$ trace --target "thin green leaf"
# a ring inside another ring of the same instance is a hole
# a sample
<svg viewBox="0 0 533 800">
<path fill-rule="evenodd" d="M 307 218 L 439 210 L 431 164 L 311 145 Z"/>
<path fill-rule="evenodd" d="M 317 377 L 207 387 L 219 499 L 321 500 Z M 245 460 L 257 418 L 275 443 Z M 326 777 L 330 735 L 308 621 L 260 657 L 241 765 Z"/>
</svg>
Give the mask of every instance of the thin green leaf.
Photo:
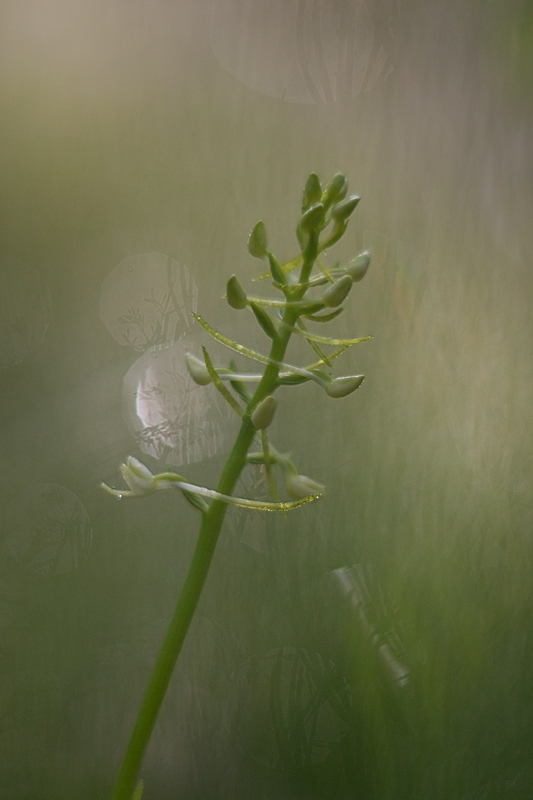
<svg viewBox="0 0 533 800">
<path fill-rule="evenodd" d="M 268 365 L 273 365 L 290 374 L 281 376 L 281 383 L 289 383 L 291 375 L 301 376 L 304 380 L 313 380 L 323 387 L 323 380 L 309 370 L 301 368 L 281 362 L 276 361 L 260 354 L 233 341 L 216 331 L 204 320 L 200 316 L 193 312 L 193 316 L 212 337 L 229 348 L 252 359 Z M 324 361 L 320 361 L 315 366 L 320 366 Z M 335 354 L 329 357 L 330 362 L 335 355 Z M 345 346 L 338 354 L 348 347 Z M 297 380 L 297 383 L 302 382 Z"/>
<path fill-rule="evenodd" d="M 331 313 L 330 314 L 322 315 L 318 316 L 313 314 L 305 315 L 304 314 L 305 318 L 314 322 L 327 322 L 331 321 L 339 315 L 343 310 L 342 306 Z"/>
<path fill-rule="evenodd" d="M 337 350 L 332 353 L 328 356 L 329 361 L 331 361 L 343 354 L 348 348 L 348 346 L 342 346 Z M 315 370 L 319 367 L 325 362 L 320 361 L 305 368 L 309 371 Z"/>
<path fill-rule="evenodd" d="M 349 347 L 368 340 L 372 338 L 372 336 L 368 336 L 355 339 L 338 339 L 320 336 L 298 329 L 283 323 L 284 327 L 286 327 L 294 333 L 311 341 L 324 344 L 337 345 L 341 345 Z M 329 360 L 331 357 L 327 356 Z"/>
<path fill-rule="evenodd" d="M 270 363 L 270 359 L 232 340 L 216 331 L 200 316 L 193 312 L 193 316 L 212 337 L 229 348 L 252 359 L 268 365 Z"/>
<path fill-rule="evenodd" d="M 205 347 L 202 346 L 206 367 L 213 382 L 218 391 L 236 413 L 241 417 L 243 416 L 244 412 L 242 408 L 224 385 L 218 374 L 214 368 L 207 351 Z"/>
<path fill-rule="evenodd" d="M 318 268 L 331 284 L 335 280 L 325 264 L 318 257 L 315 263 Z"/>
<path fill-rule="evenodd" d="M 307 338 L 308 343 L 318 357 L 326 363 L 330 367 L 332 367 L 327 357 L 313 340 L 309 338 Z M 308 334 L 307 328 L 301 319 L 297 319 L 297 324 L 300 329 L 304 334 Z"/>
</svg>

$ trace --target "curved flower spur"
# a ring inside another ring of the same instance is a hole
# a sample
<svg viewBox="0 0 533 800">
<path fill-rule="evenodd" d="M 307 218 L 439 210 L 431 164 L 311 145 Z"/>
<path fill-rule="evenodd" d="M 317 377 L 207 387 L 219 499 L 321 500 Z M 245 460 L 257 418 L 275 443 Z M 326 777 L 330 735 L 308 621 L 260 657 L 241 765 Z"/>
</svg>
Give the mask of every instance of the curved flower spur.
<svg viewBox="0 0 533 800">
<path fill-rule="evenodd" d="M 305 184 L 301 215 L 295 231 L 301 252 L 289 262 L 281 264 L 270 250 L 265 225 L 261 220 L 253 228 L 248 240 L 248 253 L 268 263 L 269 269 L 255 280 L 269 280 L 282 298 L 250 297 L 235 274 L 227 281 L 226 300 L 234 310 L 250 310 L 270 343 L 269 355 L 259 353 L 217 332 L 200 315 L 194 314 L 196 319 L 213 338 L 230 349 L 260 364 L 263 371 L 241 373 L 232 359 L 225 365 L 214 366 L 207 350 L 203 347 L 203 360 L 187 353 L 186 365 L 192 380 L 202 387 L 212 383 L 241 420 L 241 427 L 215 490 L 189 483 L 183 476 L 169 472 L 155 474 L 131 455 L 120 468 L 128 490 L 113 489 L 102 483 L 106 491 L 117 497 L 143 497 L 163 489 L 179 489 L 184 496 L 202 515 L 199 537 L 182 592 L 146 692 L 113 794 L 113 800 L 140 800 L 143 789 L 142 780 L 135 784 L 139 768 L 171 676 L 193 616 L 207 575 L 228 505 L 235 505 L 252 509 L 284 512 L 321 498 L 325 488 L 313 479 L 301 474 L 288 456 L 278 451 L 269 439 L 268 430 L 277 412 L 276 389 L 314 381 L 333 399 L 345 397 L 361 387 L 364 375 L 331 376 L 332 362 L 350 347 L 371 338 L 342 339 L 319 335 L 308 330 L 309 323 L 331 323 L 343 310 L 342 305 L 355 283 L 363 278 L 369 267 L 370 253 L 365 250 L 345 267 L 328 267 L 321 256 L 342 237 L 360 198 L 356 195 L 348 195 L 348 184 L 343 174 L 334 175 L 324 189 L 316 173 L 312 173 Z M 265 469 L 272 500 L 267 502 L 235 497 L 232 490 L 246 464 L 261 464 Z M 284 360 L 292 334 L 305 338 L 316 358 L 310 365 L 294 366 Z M 292 500 L 281 501 L 274 474 L 275 466 L 281 471 L 285 490 Z M 323 346 L 334 346 L 333 352 L 324 353 Z"/>
</svg>

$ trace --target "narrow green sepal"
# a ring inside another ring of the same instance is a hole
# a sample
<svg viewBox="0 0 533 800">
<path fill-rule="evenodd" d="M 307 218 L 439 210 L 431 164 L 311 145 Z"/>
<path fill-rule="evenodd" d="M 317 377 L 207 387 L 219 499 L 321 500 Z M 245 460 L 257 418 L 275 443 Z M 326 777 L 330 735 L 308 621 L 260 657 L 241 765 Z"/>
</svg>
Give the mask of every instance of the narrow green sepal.
<svg viewBox="0 0 533 800">
<path fill-rule="evenodd" d="M 309 175 L 304 188 L 302 202 L 302 213 L 306 212 L 311 206 L 317 203 L 321 200 L 322 192 L 320 181 L 317 174 L 313 172 Z"/>
<path fill-rule="evenodd" d="M 254 258 L 263 259 L 267 254 L 267 238 L 266 229 L 263 221 L 261 220 L 256 223 L 249 236 L 248 241 L 248 251 Z"/>
<path fill-rule="evenodd" d="M 354 283 L 363 279 L 367 272 L 371 259 L 370 251 L 366 250 L 350 262 L 346 271 Z"/>
<path fill-rule="evenodd" d="M 273 340 L 278 339 L 278 334 L 273 322 L 269 315 L 263 308 L 252 301 L 250 301 L 250 306 L 260 326 L 267 336 Z"/>
<path fill-rule="evenodd" d="M 248 301 L 246 293 L 240 282 L 236 276 L 233 274 L 227 283 L 227 300 L 229 305 L 233 308 L 239 310 L 246 308 Z"/>
<path fill-rule="evenodd" d="M 272 277 L 275 282 L 281 286 L 287 285 L 287 281 L 285 275 L 281 266 L 275 257 L 271 252 L 267 252 L 267 256 L 269 261 L 271 273 Z"/>
</svg>

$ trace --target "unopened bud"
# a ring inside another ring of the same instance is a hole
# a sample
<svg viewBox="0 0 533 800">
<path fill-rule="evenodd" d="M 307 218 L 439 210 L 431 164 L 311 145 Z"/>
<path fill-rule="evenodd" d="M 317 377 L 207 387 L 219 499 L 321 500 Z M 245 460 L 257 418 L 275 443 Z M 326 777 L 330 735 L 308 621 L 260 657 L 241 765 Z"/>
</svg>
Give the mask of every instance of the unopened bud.
<svg viewBox="0 0 533 800">
<path fill-rule="evenodd" d="M 341 398 L 350 394 L 360 387 L 364 379 L 365 375 L 361 375 L 357 376 L 346 376 L 337 378 L 327 383 L 324 387 L 327 394 L 333 398 Z"/>
<path fill-rule="evenodd" d="M 309 496 L 310 495 L 323 494 L 325 486 L 304 475 L 295 474 L 291 472 L 286 475 L 286 489 L 288 494 L 295 499 L 301 499 Z"/>
<path fill-rule="evenodd" d="M 352 280 L 349 275 L 345 275 L 329 286 L 321 297 L 321 301 L 326 307 L 335 308 L 341 304 L 348 294 L 352 286 Z"/>
<path fill-rule="evenodd" d="M 320 181 L 316 173 L 311 173 L 306 182 L 303 193 L 302 206 L 302 212 L 306 211 L 313 205 L 317 203 L 321 200 L 322 192 Z"/>
<path fill-rule="evenodd" d="M 246 293 L 237 277 L 234 274 L 229 280 L 227 284 L 227 300 L 229 305 L 233 308 L 239 310 L 246 308 L 248 301 Z"/>
<path fill-rule="evenodd" d="M 185 361 L 186 367 L 193 381 L 197 384 L 203 386 L 211 383 L 211 378 L 204 362 L 189 353 L 185 353 Z"/>
<path fill-rule="evenodd" d="M 301 230 L 307 233 L 310 233 L 315 230 L 324 221 L 325 215 L 325 206 L 321 203 L 316 203 L 307 210 L 300 219 L 299 226 Z"/>
<path fill-rule="evenodd" d="M 346 194 L 348 185 L 345 176 L 341 173 L 337 173 L 332 177 L 327 186 L 323 196 L 323 203 L 328 207 L 344 198 Z"/>
<path fill-rule="evenodd" d="M 277 406 L 277 401 L 274 396 L 270 395 L 262 400 L 255 409 L 251 416 L 251 420 L 255 428 L 259 430 L 266 429 L 271 425 Z"/>
<path fill-rule="evenodd" d="M 260 259 L 264 258 L 267 253 L 267 238 L 266 229 L 263 221 L 261 220 L 256 223 L 249 236 L 248 243 L 248 252 L 254 257 Z"/>
<path fill-rule="evenodd" d="M 353 195 L 337 203 L 332 210 L 332 216 L 334 219 L 343 221 L 349 218 L 360 200 L 360 197 Z"/>
<path fill-rule="evenodd" d="M 369 251 L 365 251 L 351 261 L 346 271 L 354 283 L 363 279 L 368 269 L 371 259 L 371 255 Z"/>
</svg>

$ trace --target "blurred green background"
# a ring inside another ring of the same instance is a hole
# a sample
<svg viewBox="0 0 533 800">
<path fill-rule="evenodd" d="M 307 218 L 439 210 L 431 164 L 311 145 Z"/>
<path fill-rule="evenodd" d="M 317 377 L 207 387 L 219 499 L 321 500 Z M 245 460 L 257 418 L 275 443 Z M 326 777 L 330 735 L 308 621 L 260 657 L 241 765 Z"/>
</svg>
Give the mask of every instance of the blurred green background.
<svg viewBox="0 0 533 800">
<path fill-rule="evenodd" d="M 235 271 L 248 288 L 259 267 L 246 252 L 247 232 L 262 217 L 278 258 L 292 258 L 303 183 L 313 169 L 325 180 L 340 169 L 363 199 L 331 260 L 344 260 L 370 246 L 373 265 L 331 328 L 334 335 L 374 336 L 344 356 L 343 371 L 367 374 L 359 393 L 333 402 L 313 385 L 282 391 L 273 437 L 277 447 L 291 453 L 301 471 L 328 485 L 324 501 L 280 519 L 230 510 L 209 580 L 144 764 L 145 800 L 323 798 L 365 800 L 530 798 L 533 788 L 533 619 L 532 280 L 533 14 L 529 3 L 365 0 L 187 1 L 9 0 L 2 7 L 0 62 L 1 241 L 0 250 L 0 796 L 6 800 L 107 799 L 147 680 L 187 569 L 199 524 L 194 511 L 171 492 L 119 504 L 97 488 L 100 481 L 118 484 L 120 462 L 131 453 L 158 471 L 187 459 L 186 477 L 214 486 L 233 430 L 221 411 L 197 400 L 182 415 L 181 378 L 175 377 L 176 399 L 157 407 L 158 385 L 170 375 L 164 355 L 183 346 L 150 347 L 184 336 L 202 340 L 188 313 L 194 307 L 217 328 L 255 348 L 267 346 L 250 315 L 233 313 L 221 299 L 228 276 Z M 184 314 L 171 331 L 140 331 L 126 320 L 136 309 L 155 320 L 169 273 L 181 279 Z M 149 395 L 145 433 L 132 427 L 139 374 Z M 250 470 L 238 490 L 247 496 L 264 497 L 264 476 Z M 309 361 L 302 347 L 291 358 Z"/>
</svg>

